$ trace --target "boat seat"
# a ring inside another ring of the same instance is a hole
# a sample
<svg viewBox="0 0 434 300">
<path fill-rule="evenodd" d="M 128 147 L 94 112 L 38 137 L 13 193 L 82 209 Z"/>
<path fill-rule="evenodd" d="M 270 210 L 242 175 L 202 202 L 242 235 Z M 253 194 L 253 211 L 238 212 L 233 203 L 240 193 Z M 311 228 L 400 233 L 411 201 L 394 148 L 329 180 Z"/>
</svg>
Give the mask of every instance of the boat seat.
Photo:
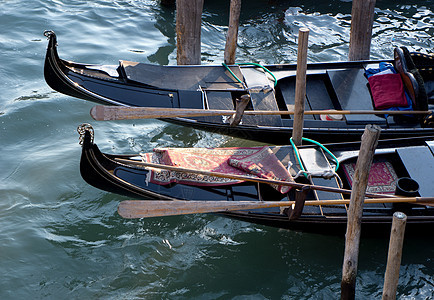
<svg viewBox="0 0 434 300">
<path fill-rule="evenodd" d="M 174 102 L 173 107 L 177 108 L 181 108 L 188 109 L 186 108 L 199 109 L 203 109 L 204 107 L 203 93 L 201 91 L 183 90 L 179 90 L 178 93 L 178 99 L 179 103 Z"/>
<path fill-rule="evenodd" d="M 234 104 L 233 104 L 231 92 L 223 91 L 206 91 L 205 94 L 206 108 L 213 110 L 234 110 Z M 214 123 L 223 123 L 223 116 L 207 116 L 203 117 L 200 117 L 202 121 Z"/>
<path fill-rule="evenodd" d="M 429 146 L 419 146 L 415 147 L 401 148 L 396 150 L 403 163 L 410 177 L 416 181 L 417 181 L 420 187 L 419 192 L 420 196 L 425 197 L 432 197 L 434 194 L 434 186 L 432 176 L 434 173 L 434 163 L 433 154 Z"/>
<path fill-rule="evenodd" d="M 174 90 L 178 89 L 185 90 L 197 90 L 200 86 L 204 89 L 215 89 L 219 90 L 234 89 L 244 89 L 243 85 L 236 80 L 225 67 L 221 66 L 164 66 L 125 61 L 120 61 L 120 68 L 126 80 L 143 84 L 160 89 L 169 89 Z M 232 65 L 228 67 L 240 80 L 244 79 L 239 66 Z"/>
<path fill-rule="evenodd" d="M 327 90 L 323 76 L 318 75 L 316 76 L 312 76 L 311 80 L 308 81 L 306 87 L 306 93 L 308 102 L 311 110 L 320 110 L 335 109 L 335 106 Z M 315 120 L 320 120 L 320 115 L 314 115 Z"/>
<path fill-rule="evenodd" d="M 271 80 L 269 76 L 264 70 L 260 68 L 244 67 L 240 69 L 244 77 L 245 82 L 248 88 L 272 88 L 274 85 L 274 80 Z"/>
<path fill-rule="evenodd" d="M 332 167 L 329 162 L 322 149 L 308 148 L 304 149 L 299 149 L 300 158 L 306 170 L 310 172 L 319 172 L 332 169 Z M 311 177 L 311 183 L 314 185 L 330 187 L 336 188 L 340 188 L 336 177 L 329 179 L 324 178 L 320 177 Z M 313 190 L 316 200 L 339 200 L 343 199 L 342 194 Z M 331 213 L 335 209 L 328 206 L 321 206 L 321 210 L 323 214 Z"/>
<path fill-rule="evenodd" d="M 279 110 L 275 97 L 275 93 L 273 89 L 250 89 L 251 104 L 254 110 L 275 111 Z M 281 115 L 245 115 L 242 119 L 242 124 L 247 125 L 272 126 L 278 127 L 282 126 Z"/>
<path fill-rule="evenodd" d="M 327 71 L 329 77 L 340 106 L 338 109 L 347 110 L 374 110 L 371 95 L 369 91 L 367 78 L 364 75 L 364 69 L 351 69 Z M 375 115 L 350 115 L 345 116 L 347 124 L 387 124 L 386 119 Z"/>
<path fill-rule="evenodd" d="M 254 110 L 259 110 L 278 111 L 279 109 L 276 100 L 275 93 L 273 89 L 274 85 L 274 80 L 271 80 L 265 71 L 260 68 L 245 67 L 241 69 L 242 72 L 251 97 L 251 104 Z M 242 120 L 243 124 L 249 125 L 272 126 L 282 126 L 281 117 L 278 115 L 272 115 L 264 116 L 260 115 L 256 116 L 249 116 L 245 115 Z"/>
<path fill-rule="evenodd" d="M 313 110 L 318 110 L 335 109 L 335 106 L 330 96 L 325 83 L 325 74 L 318 74 L 314 75 L 310 75 L 307 77 L 306 88 L 306 94 L 305 109 L 306 111 Z M 284 79 L 280 81 L 279 86 L 287 108 L 289 110 L 293 110 L 295 102 L 295 76 Z M 305 115 L 304 118 L 308 120 L 320 120 L 320 115 Z"/>
<path fill-rule="evenodd" d="M 292 111 L 294 110 L 295 100 L 295 76 L 292 76 L 279 80 L 279 84 L 278 86 L 281 92 L 283 99 L 284 99 L 287 110 Z M 311 109 L 308 101 L 306 97 L 305 104 L 305 109 L 306 111 L 311 110 Z M 305 115 L 304 118 L 306 120 L 313 120 L 316 118 L 312 115 Z M 310 80 L 306 85 L 306 93 L 307 95 L 308 86 L 310 86 Z M 287 116 L 292 119 L 294 117 L 292 116 Z"/>
</svg>

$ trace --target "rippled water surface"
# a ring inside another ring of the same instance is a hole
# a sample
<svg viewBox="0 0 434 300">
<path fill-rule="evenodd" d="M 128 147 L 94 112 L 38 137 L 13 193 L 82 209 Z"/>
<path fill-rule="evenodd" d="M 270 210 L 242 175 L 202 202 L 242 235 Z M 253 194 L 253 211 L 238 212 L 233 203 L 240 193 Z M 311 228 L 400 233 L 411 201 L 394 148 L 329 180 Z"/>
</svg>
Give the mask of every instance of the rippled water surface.
<svg viewBox="0 0 434 300">
<path fill-rule="evenodd" d="M 50 29 L 57 33 L 61 57 L 73 61 L 100 64 L 117 64 L 118 59 L 164 64 L 176 64 L 174 9 L 160 6 L 160 1 L 0 0 L 0 141 L 1 145 L 0 172 L 0 299 L 32 299 L 36 298 L 171 299 L 322 299 L 339 298 L 344 244 L 343 238 L 284 231 L 208 215 L 198 215 L 140 220 L 123 220 L 116 213 L 117 204 L 124 198 L 92 188 L 81 179 L 78 166 L 80 153 L 76 128 L 80 123 L 89 122 L 95 127 L 97 144 L 106 152 L 148 151 L 157 146 L 190 146 L 251 145 L 255 143 L 176 126 L 153 120 L 105 123 L 92 122 L 88 112 L 93 104 L 54 92 L 46 84 L 43 77 L 43 60 L 47 43 L 42 31 Z M 295 61 L 298 28 L 310 27 L 309 62 L 346 60 L 348 50 L 351 1 L 330 0 L 316 1 L 275 1 L 253 0 L 243 1 L 237 57 L 237 62 L 286 63 Z M 427 53 L 434 53 L 434 0 L 406 1 L 377 0 L 371 58 L 391 58 L 394 46 L 404 46 Z M 434 244 L 432 240 L 411 238 L 405 241 L 398 295 L 399 299 L 429 299 L 434 297 Z M 381 298 L 388 243 L 386 239 L 361 239 L 357 286 L 357 299 Z M 205 1 L 202 35 L 202 64 L 222 63 L 229 1 Z"/>
</svg>

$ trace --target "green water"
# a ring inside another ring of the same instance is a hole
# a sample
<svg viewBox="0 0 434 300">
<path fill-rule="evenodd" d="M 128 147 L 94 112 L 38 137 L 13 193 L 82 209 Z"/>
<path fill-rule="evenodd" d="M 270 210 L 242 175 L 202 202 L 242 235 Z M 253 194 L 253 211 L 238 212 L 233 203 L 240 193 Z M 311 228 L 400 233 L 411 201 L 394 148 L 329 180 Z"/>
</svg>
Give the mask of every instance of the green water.
<svg viewBox="0 0 434 300">
<path fill-rule="evenodd" d="M 157 146 L 204 146 L 208 147 L 250 145 L 255 143 L 167 124 L 156 120 L 95 123 L 88 114 L 93 104 L 54 92 L 46 84 L 43 77 L 43 62 L 47 43 L 42 31 L 49 29 L 57 32 L 60 56 L 64 59 L 95 64 L 117 64 L 118 59 L 164 64 L 176 64 L 174 9 L 161 7 L 158 1 L 132 1 L 2 0 L 0 4 L 0 92 L 0 289 L 0 299 L 137 299 L 339 299 L 344 243 L 344 238 L 292 232 L 231 220 L 211 215 L 198 215 L 140 220 L 122 220 L 116 213 L 117 203 L 125 198 L 89 187 L 81 178 L 79 171 L 80 148 L 75 127 L 84 122 L 92 123 L 96 133 L 96 141 L 103 151 L 118 153 L 148 151 Z M 345 60 L 348 49 L 351 2 L 335 0 L 323 1 L 243 1 L 237 62 L 287 63 L 296 61 L 296 38 L 299 27 L 310 27 L 309 62 Z M 402 46 L 427 53 L 434 53 L 434 1 L 385 1 L 377 0 L 371 58 L 391 58 L 393 47 Z M 410 238 L 405 241 L 398 293 L 398 299 L 429 299 L 434 297 L 434 243 L 432 239 Z M 377 299 L 381 297 L 388 243 L 387 239 L 361 239 L 356 295 L 358 299 Z M 223 62 L 228 1 L 205 1 L 202 35 L 202 64 Z"/>
</svg>

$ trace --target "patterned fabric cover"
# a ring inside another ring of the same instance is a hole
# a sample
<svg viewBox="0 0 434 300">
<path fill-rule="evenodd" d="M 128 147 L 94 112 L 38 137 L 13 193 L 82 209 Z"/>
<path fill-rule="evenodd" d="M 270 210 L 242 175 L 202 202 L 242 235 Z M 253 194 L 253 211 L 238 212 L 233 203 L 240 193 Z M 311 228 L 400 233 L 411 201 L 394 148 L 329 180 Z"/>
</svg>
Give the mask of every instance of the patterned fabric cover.
<svg viewBox="0 0 434 300">
<path fill-rule="evenodd" d="M 261 147 L 243 148 L 156 148 L 153 153 L 148 153 L 142 154 L 143 161 L 198 170 L 217 172 L 221 173 L 263 178 L 289 181 L 293 181 L 292 177 L 268 146 Z M 164 185 L 176 183 L 199 186 L 215 186 L 233 184 L 243 182 L 238 180 L 197 174 L 165 170 L 152 170 L 149 174 L 147 181 L 157 184 Z M 282 193 L 287 193 L 291 187 L 281 186 L 273 186 Z"/>
<path fill-rule="evenodd" d="M 373 193 L 386 194 L 394 194 L 396 186 L 397 175 L 391 163 L 387 161 L 378 161 L 372 163 L 371 168 L 369 173 L 368 182 L 367 192 Z M 351 186 L 352 186 L 355 169 L 355 163 L 348 163 L 343 165 L 346 177 Z"/>
</svg>

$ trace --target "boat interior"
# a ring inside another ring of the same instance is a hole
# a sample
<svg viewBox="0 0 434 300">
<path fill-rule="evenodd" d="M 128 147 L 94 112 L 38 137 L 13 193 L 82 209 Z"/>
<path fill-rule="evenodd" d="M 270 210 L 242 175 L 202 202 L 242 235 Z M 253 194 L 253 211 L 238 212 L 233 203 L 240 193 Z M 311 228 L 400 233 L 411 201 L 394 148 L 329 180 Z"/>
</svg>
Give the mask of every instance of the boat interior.
<svg viewBox="0 0 434 300">
<path fill-rule="evenodd" d="M 250 96 L 250 103 L 245 110 L 271 110 L 290 111 L 294 109 L 296 70 L 295 65 L 273 65 L 266 68 L 245 64 L 226 66 L 163 66 L 123 61 L 117 66 L 86 66 L 80 69 L 78 64 L 63 61 L 73 71 L 67 74 L 84 88 L 88 88 L 116 102 L 128 98 L 130 102 L 125 104 L 136 106 L 204 109 L 221 110 L 235 110 L 236 100 L 246 93 Z M 375 110 L 373 99 L 365 71 L 370 68 L 378 68 L 378 62 L 367 64 L 356 64 L 340 65 L 335 63 L 311 64 L 307 71 L 305 110 Z M 404 123 L 406 127 L 419 127 L 418 118 L 369 114 L 361 115 L 352 114 L 327 116 L 315 115 L 305 115 L 305 127 L 314 127 L 317 120 L 328 120 L 320 126 L 327 127 L 343 127 L 360 126 L 360 124 L 376 124 L 383 127 L 394 127 Z M 292 126 L 292 115 L 245 115 L 242 120 L 242 125 L 253 125 L 277 127 Z M 428 103 L 434 103 L 434 79 L 432 75 L 423 77 Z M 214 116 L 192 118 L 199 121 L 213 123 L 228 123 L 227 117 Z M 112 80 L 112 85 L 84 80 L 81 75 Z M 406 87 L 409 96 L 416 94 L 421 87 L 416 84 Z M 118 89 L 122 83 L 122 91 Z"/>
<path fill-rule="evenodd" d="M 349 198 L 349 194 L 343 194 L 311 189 L 292 189 L 288 194 L 282 194 L 268 184 L 243 182 L 239 184 L 216 186 L 195 186 L 173 183 L 166 185 L 160 185 L 152 183 L 147 180 L 148 170 L 136 163 L 142 161 L 140 156 L 131 156 L 127 158 L 130 162 L 128 165 L 116 163 L 117 156 L 104 156 L 115 164 L 110 162 L 110 173 L 119 179 L 143 190 L 151 191 L 169 199 L 247 201 L 275 201 L 303 199 L 308 200 L 336 200 Z M 424 196 L 428 197 L 434 194 L 434 187 L 430 179 L 430 175 L 434 169 L 434 141 L 421 142 L 419 146 L 392 148 L 377 148 L 372 168 L 376 168 L 369 182 L 367 191 L 372 193 L 394 195 L 397 189 L 396 185 L 401 179 L 410 180 L 410 186 L 399 188 L 403 196 Z M 302 147 L 298 148 L 299 160 L 291 146 L 276 146 L 271 148 L 275 155 L 290 172 L 297 182 L 333 188 L 351 189 L 354 172 L 358 151 L 345 149 L 333 151 L 334 158 L 320 148 L 316 147 Z M 374 216 L 391 215 L 398 209 L 413 215 L 426 215 L 427 207 L 421 205 L 381 203 L 365 205 L 364 216 Z M 328 217 L 335 216 L 346 216 L 348 205 L 325 206 L 309 206 L 301 207 L 304 216 Z M 291 209 L 268 208 L 251 211 L 256 214 L 291 215 Z M 138 192 L 135 197 L 142 198 L 146 196 L 146 192 L 142 194 Z M 336 159 L 340 166 L 335 173 Z M 432 215 L 434 210 L 428 208 Z"/>
</svg>

